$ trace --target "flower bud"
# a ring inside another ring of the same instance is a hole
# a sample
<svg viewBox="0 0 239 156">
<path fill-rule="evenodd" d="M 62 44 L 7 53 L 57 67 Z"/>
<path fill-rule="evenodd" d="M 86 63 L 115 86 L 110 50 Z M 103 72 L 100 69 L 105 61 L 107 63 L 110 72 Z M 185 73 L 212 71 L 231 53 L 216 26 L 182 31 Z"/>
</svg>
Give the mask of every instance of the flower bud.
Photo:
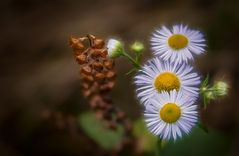
<svg viewBox="0 0 239 156">
<path fill-rule="evenodd" d="M 142 52 L 144 49 L 144 44 L 140 42 L 137 41 L 135 42 L 131 45 L 131 50 L 136 53 L 142 53 Z"/>
<path fill-rule="evenodd" d="M 110 39 L 107 44 L 108 52 L 108 54 L 110 58 L 115 58 L 120 57 L 123 53 L 123 46 L 121 42 L 117 40 L 113 39 Z"/>
<path fill-rule="evenodd" d="M 221 81 L 217 81 L 214 85 L 213 88 L 215 89 L 215 93 L 213 93 L 217 96 L 223 96 L 227 95 L 229 86 L 226 82 Z"/>
</svg>

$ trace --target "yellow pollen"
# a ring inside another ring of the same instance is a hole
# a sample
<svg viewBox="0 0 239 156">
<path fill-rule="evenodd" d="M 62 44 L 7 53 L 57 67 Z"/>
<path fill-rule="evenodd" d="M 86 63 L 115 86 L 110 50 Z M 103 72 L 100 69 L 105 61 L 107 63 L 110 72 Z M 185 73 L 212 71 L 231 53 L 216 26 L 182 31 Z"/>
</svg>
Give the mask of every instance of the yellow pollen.
<svg viewBox="0 0 239 156">
<path fill-rule="evenodd" d="M 168 103 L 164 105 L 159 112 L 161 118 L 164 122 L 169 123 L 173 123 L 177 121 L 180 117 L 181 115 L 181 111 L 180 107 L 173 103 Z"/>
<path fill-rule="evenodd" d="M 171 36 L 170 36 L 168 40 L 168 43 L 170 47 L 176 50 L 179 50 L 185 48 L 188 44 L 188 38 L 185 36 L 181 34 L 175 34 Z"/>
<path fill-rule="evenodd" d="M 156 77 L 154 84 L 155 88 L 159 91 L 157 92 L 166 91 L 170 91 L 176 89 L 178 91 L 180 87 L 180 82 L 178 78 L 174 73 L 168 72 L 164 72 L 160 74 Z"/>
</svg>

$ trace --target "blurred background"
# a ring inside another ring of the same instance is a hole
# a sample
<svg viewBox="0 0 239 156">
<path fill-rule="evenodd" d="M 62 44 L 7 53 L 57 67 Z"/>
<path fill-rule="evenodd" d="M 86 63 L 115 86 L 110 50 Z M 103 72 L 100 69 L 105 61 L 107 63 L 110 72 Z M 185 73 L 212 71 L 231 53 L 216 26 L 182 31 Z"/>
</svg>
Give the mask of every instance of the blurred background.
<svg viewBox="0 0 239 156">
<path fill-rule="evenodd" d="M 69 46 L 69 36 L 81 37 L 89 33 L 105 39 L 116 37 L 125 42 L 126 46 L 136 40 L 142 41 L 146 46 L 143 62 L 152 57 L 149 47 L 150 35 L 155 28 L 164 24 L 169 26 L 173 24 L 183 23 L 200 30 L 204 33 L 208 42 L 207 53 L 196 61 L 196 67 L 203 74 L 211 73 L 211 80 L 224 79 L 231 85 L 229 96 L 210 104 L 207 110 L 201 112 L 202 120 L 209 128 L 209 134 L 199 129 L 194 129 L 192 134 L 177 142 L 166 144 L 161 154 L 165 155 L 202 156 L 200 155 L 235 156 L 239 155 L 239 105 L 237 97 L 239 96 L 239 12 L 239 0 L 183 0 L 179 1 L 173 0 L 97 0 L 1 0 L 0 5 L 1 28 L 0 33 L 0 83 L 1 88 L 0 101 L 0 156 L 46 156 L 87 155 L 111 155 L 111 148 L 95 138 L 95 133 L 99 135 L 99 131 L 89 133 L 93 121 L 89 107 L 81 92 L 79 73 L 79 66 L 76 62 L 72 50 Z M 116 59 L 117 83 L 112 94 L 115 104 L 127 113 L 134 124 L 135 135 L 139 138 L 138 153 L 134 152 L 128 155 L 154 155 L 155 138 L 148 134 L 141 119 L 142 110 L 135 97 L 134 88 L 131 77 L 124 75 L 132 67 L 124 58 Z"/>
</svg>

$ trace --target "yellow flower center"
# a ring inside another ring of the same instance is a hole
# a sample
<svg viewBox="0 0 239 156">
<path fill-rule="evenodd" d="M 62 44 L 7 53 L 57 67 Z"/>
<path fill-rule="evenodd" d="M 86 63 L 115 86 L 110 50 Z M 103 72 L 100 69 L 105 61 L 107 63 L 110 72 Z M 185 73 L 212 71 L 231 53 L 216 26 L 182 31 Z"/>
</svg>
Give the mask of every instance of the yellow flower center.
<svg viewBox="0 0 239 156">
<path fill-rule="evenodd" d="M 168 103 L 164 105 L 159 112 L 161 118 L 164 122 L 169 123 L 173 123 L 177 121 L 180 117 L 181 115 L 181 111 L 180 107 L 173 103 Z"/>
<path fill-rule="evenodd" d="M 179 78 L 173 73 L 169 72 L 165 72 L 160 74 L 156 77 L 154 84 L 155 88 L 159 91 L 157 92 L 166 91 L 170 91 L 174 89 L 176 89 L 178 91 L 180 87 L 180 83 Z"/>
<path fill-rule="evenodd" d="M 185 36 L 181 34 L 175 34 L 171 36 L 170 36 L 168 40 L 168 43 L 170 47 L 176 50 L 182 49 L 186 47 L 188 44 L 188 38 Z"/>
</svg>

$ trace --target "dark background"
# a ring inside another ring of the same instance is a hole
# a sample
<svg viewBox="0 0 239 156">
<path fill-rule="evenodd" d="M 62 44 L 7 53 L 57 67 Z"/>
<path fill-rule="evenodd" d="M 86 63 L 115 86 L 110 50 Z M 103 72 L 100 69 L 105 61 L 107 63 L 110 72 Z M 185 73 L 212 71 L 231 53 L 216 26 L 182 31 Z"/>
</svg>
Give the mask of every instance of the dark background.
<svg viewBox="0 0 239 156">
<path fill-rule="evenodd" d="M 211 80 L 224 79 L 231 85 L 229 96 L 222 100 L 218 100 L 210 105 L 207 111 L 202 111 L 203 121 L 211 128 L 230 140 L 226 149 L 225 155 L 239 155 L 239 105 L 238 101 L 239 87 L 239 0 L 184 0 L 180 1 L 172 0 L 127 0 L 115 1 L 104 0 L 98 1 L 90 0 L 84 1 L 76 0 L 1 0 L 0 5 L 0 84 L 1 88 L 0 99 L 0 156 L 47 155 L 82 155 L 90 153 L 97 156 L 97 152 L 92 152 L 90 145 L 95 143 L 82 133 L 74 138 L 68 131 L 62 130 L 65 125 L 61 121 L 63 114 L 73 117 L 89 109 L 81 94 L 79 76 L 79 67 L 74 59 L 73 53 L 68 43 L 70 36 L 83 36 L 90 33 L 105 39 L 116 36 L 129 44 L 135 40 L 139 40 L 145 43 L 147 49 L 144 56 L 144 61 L 152 56 L 149 47 L 149 41 L 152 31 L 163 24 L 169 25 L 183 23 L 200 30 L 204 33 L 208 42 L 207 53 L 196 61 L 197 68 L 203 74 L 211 73 Z M 116 68 L 118 73 L 117 84 L 113 93 L 115 104 L 128 113 L 131 119 L 135 120 L 140 117 L 142 110 L 136 100 L 131 78 L 124 75 L 130 68 L 130 64 L 121 58 L 116 61 Z M 53 114 L 54 120 L 44 120 Z"/>
</svg>

